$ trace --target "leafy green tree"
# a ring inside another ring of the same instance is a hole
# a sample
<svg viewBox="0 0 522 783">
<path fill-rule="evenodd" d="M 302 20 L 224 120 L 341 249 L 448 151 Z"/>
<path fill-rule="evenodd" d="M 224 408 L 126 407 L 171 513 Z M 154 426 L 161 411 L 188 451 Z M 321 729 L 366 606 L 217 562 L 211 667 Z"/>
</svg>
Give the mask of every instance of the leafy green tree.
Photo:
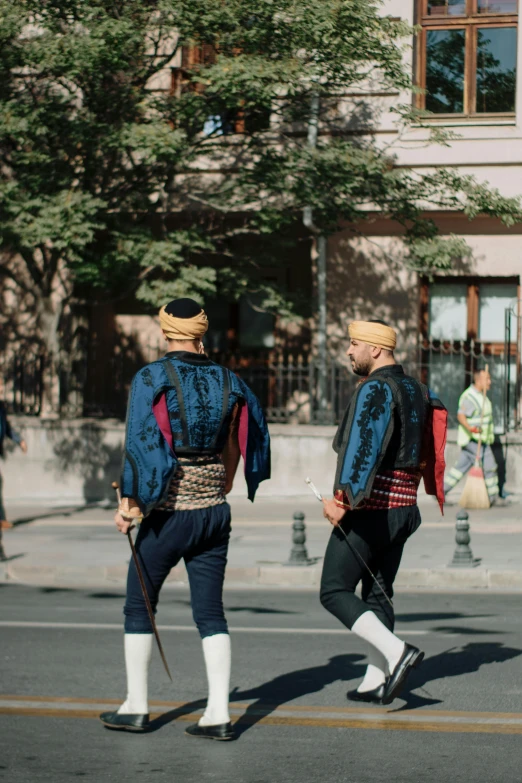
<svg viewBox="0 0 522 783">
<path fill-rule="evenodd" d="M 157 96 L 147 85 L 170 62 L 179 44 L 170 36 L 177 20 L 167 4 L 140 1 L 110 2 L 5 0 L 0 1 L 0 153 L 2 168 L 0 195 L 1 275 L 36 318 L 27 326 L 49 351 L 58 350 L 71 304 L 79 291 L 91 295 L 124 295 L 155 273 L 164 272 L 175 280 L 166 284 L 169 293 L 212 289 L 216 271 L 187 263 L 187 252 L 199 252 L 209 245 L 203 234 L 189 224 L 174 231 L 167 226 L 166 190 L 178 170 L 188 164 L 198 145 L 198 133 L 188 134 L 175 126 L 171 96 Z"/>
<path fill-rule="evenodd" d="M 378 121 L 370 94 L 372 90 L 404 92 L 412 88 L 403 56 L 411 31 L 405 23 L 383 16 L 376 0 L 86 0 L 0 0 L 0 233 L 1 239 L 0 276 L 35 315 L 35 332 L 47 350 L 58 350 L 74 298 L 126 296 L 131 292 L 151 306 L 178 294 L 209 296 L 218 291 L 235 295 L 257 289 L 270 307 L 292 309 L 285 291 L 263 280 L 262 266 L 271 264 L 297 230 L 307 209 L 316 232 L 327 236 L 348 223 L 368 222 L 375 209 L 404 227 L 408 263 L 422 271 L 448 267 L 467 250 L 460 238 L 439 238 L 435 223 L 424 215 L 426 207 L 464 210 L 470 217 L 487 213 L 509 224 L 520 218 L 520 204 L 455 173 L 442 170 L 425 176 L 395 166 L 394 154 L 378 145 L 371 131 Z M 155 90 L 158 77 L 179 60 L 182 51 L 186 55 L 173 90 Z M 420 118 L 408 106 L 394 107 L 400 127 Z M 360 92 L 356 101 L 345 95 Z"/>
</svg>

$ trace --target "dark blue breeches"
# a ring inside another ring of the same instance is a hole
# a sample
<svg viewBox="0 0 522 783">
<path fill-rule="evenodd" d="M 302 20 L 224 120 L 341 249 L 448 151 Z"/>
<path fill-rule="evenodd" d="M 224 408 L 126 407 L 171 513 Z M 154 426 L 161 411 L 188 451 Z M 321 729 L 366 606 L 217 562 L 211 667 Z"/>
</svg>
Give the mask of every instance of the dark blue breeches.
<svg viewBox="0 0 522 783">
<path fill-rule="evenodd" d="M 136 541 L 136 548 L 151 604 L 155 613 L 161 587 L 172 568 L 183 558 L 186 566 L 190 588 L 193 617 L 202 638 L 221 633 L 229 633 L 224 614 L 222 594 L 230 533 L 231 517 L 229 504 L 225 503 L 214 507 L 185 511 L 154 511 L 142 522 Z M 131 558 L 128 574 L 126 603 L 124 608 L 126 633 L 153 633 L 134 562 Z"/>
</svg>

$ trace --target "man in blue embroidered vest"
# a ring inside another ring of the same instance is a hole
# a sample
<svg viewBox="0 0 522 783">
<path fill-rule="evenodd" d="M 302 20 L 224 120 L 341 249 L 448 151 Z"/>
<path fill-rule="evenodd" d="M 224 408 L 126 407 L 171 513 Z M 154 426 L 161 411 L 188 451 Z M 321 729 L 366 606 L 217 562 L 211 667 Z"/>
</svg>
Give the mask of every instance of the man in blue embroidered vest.
<svg viewBox="0 0 522 783">
<path fill-rule="evenodd" d="M 350 346 L 347 352 L 355 373 L 364 377 L 353 397 L 339 427 L 334 443 L 338 458 L 333 500 L 324 500 L 324 516 L 335 526 L 325 554 L 321 586 L 321 601 L 324 607 L 370 645 L 369 662 L 364 679 L 356 690 L 347 693 L 350 700 L 388 704 L 399 695 L 410 670 L 422 661 L 423 652 L 399 639 L 394 633 L 393 584 L 399 567 L 405 542 L 421 523 L 417 502 L 417 488 L 422 474 L 428 492 L 443 502 L 444 447 L 446 438 L 447 412 L 423 384 L 405 374 L 402 367 L 395 362 L 393 353 L 396 343 L 396 332 L 381 321 L 356 321 L 349 326 Z M 355 595 L 355 588 L 362 581 L 361 599 Z"/>
<path fill-rule="evenodd" d="M 483 393 L 489 391 L 491 384 L 491 375 L 483 369 L 476 369 L 473 375 L 474 381 L 460 396 L 458 407 L 458 428 L 457 441 L 461 450 L 457 463 L 451 469 L 446 476 L 444 488 L 446 494 L 451 491 L 475 463 L 479 438 L 482 442 L 481 453 L 481 462 L 491 505 L 498 500 L 499 488 L 497 464 L 491 447 L 495 439 L 492 403 Z"/>
<path fill-rule="evenodd" d="M 125 534 L 132 523 L 143 518 L 135 544 L 152 606 L 155 612 L 160 590 L 171 569 L 183 558 L 189 578 L 193 616 L 201 637 L 209 689 L 207 708 L 201 720 L 185 731 L 192 736 L 222 740 L 234 739 L 228 709 L 231 651 L 222 595 L 232 515 L 225 496 L 230 492 L 241 453 L 243 457 L 249 498 L 253 500 L 259 483 L 270 477 L 270 447 L 268 430 L 259 402 L 244 382 L 229 370 L 213 362 L 204 354 L 202 339 L 208 328 L 207 315 L 193 299 L 178 299 L 160 309 L 160 324 L 170 349 L 164 358 L 146 366 L 135 375 L 130 393 L 121 482 L 122 501 L 115 519 L 118 529 Z M 127 698 L 117 712 L 100 715 L 106 727 L 145 732 L 149 727 L 147 684 L 153 637 L 152 629 L 133 560 L 130 561 L 125 608 L 125 656 L 127 675 Z"/>
</svg>

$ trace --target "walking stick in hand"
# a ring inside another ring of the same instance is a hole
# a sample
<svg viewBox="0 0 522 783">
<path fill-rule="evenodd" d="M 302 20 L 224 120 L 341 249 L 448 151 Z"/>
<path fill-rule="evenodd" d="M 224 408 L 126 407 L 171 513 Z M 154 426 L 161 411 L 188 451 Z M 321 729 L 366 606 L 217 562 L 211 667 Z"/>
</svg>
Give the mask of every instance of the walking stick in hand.
<svg viewBox="0 0 522 783">
<path fill-rule="evenodd" d="M 129 542 L 133 558 L 144 599 L 146 604 L 147 610 L 162 660 L 167 674 L 172 683 L 172 677 L 166 659 L 163 648 L 157 628 L 153 611 L 147 591 L 141 567 L 138 558 L 133 539 L 131 534 L 132 526 L 126 534 Z M 113 482 L 112 486 L 116 493 L 118 504 L 121 505 L 121 493 L 117 482 Z"/>
<path fill-rule="evenodd" d="M 356 556 L 367 571 L 393 610 L 393 604 L 374 574 L 359 552 L 352 546 L 346 533 L 340 524 L 335 528 L 341 532 L 351 550 Z M 323 498 L 309 477 L 306 477 L 305 482 L 309 487 L 319 501 L 322 502 Z"/>
</svg>

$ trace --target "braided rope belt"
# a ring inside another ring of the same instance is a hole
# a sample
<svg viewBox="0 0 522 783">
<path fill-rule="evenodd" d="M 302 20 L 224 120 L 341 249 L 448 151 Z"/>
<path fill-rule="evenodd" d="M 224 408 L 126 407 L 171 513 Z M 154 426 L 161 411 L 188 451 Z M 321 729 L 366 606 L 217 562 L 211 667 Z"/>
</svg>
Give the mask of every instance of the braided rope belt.
<svg viewBox="0 0 522 783">
<path fill-rule="evenodd" d="M 225 487 L 226 478 L 225 469 L 220 454 L 215 457 L 178 457 L 178 467 L 170 485 L 167 499 L 162 505 L 157 507 L 160 510 L 192 510 L 219 505 L 226 502 Z"/>
</svg>

